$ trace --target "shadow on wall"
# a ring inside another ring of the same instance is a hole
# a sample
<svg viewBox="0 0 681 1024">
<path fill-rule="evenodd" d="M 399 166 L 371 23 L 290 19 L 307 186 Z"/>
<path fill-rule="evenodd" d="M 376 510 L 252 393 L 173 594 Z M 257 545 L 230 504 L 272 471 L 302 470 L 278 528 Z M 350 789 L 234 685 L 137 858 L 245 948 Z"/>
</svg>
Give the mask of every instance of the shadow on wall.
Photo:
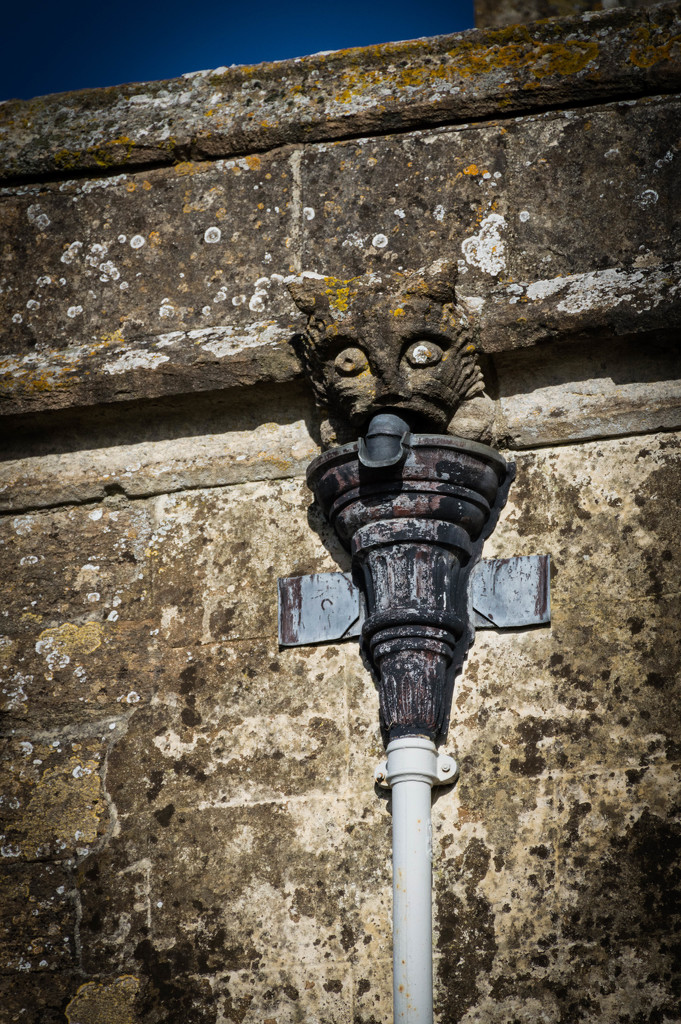
<svg viewBox="0 0 681 1024">
<path fill-rule="evenodd" d="M 609 382 L 616 385 L 668 382 L 681 373 L 681 361 L 678 351 L 678 339 L 654 331 L 651 335 L 609 340 L 562 341 L 551 345 L 499 354 L 493 357 L 498 380 L 498 398 L 569 383 L 576 387 L 594 380 L 603 390 Z"/>
<path fill-rule="evenodd" d="M 492 396 L 499 401 L 507 444 L 513 448 L 542 446 L 676 428 L 678 421 L 678 409 L 681 402 L 681 362 L 676 339 L 668 332 L 652 332 L 647 335 L 606 340 L 599 339 L 559 342 L 492 356 Z"/>
<path fill-rule="evenodd" d="M 319 416 L 308 388 L 303 382 L 290 382 L 286 384 L 203 392 L 152 400 L 144 400 L 6 418 L 6 432 L 0 452 L 0 461 L 46 455 L 233 432 L 252 431 L 268 423 L 285 425 L 304 420 L 311 438 L 319 443 Z"/>
</svg>

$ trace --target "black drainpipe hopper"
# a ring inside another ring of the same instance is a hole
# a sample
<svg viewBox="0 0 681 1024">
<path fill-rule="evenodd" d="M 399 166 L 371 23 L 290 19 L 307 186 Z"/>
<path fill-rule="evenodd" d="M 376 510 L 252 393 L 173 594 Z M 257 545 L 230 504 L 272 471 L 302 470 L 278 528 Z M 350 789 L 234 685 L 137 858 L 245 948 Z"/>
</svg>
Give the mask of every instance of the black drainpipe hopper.
<svg viewBox="0 0 681 1024">
<path fill-rule="evenodd" d="M 402 736 L 421 736 L 436 741 L 447 733 L 455 673 L 460 669 L 473 636 L 468 613 L 468 577 L 479 558 L 484 540 L 493 531 L 516 467 L 487 445 L 448 435 L 413 434 L 398 413 L 379 413 L 371 420 L 364 439 L 323 453 L 308 468 L 307 481 L 322 509 L 345 547 L 353 554 L 353 573 L 365 596 L 367 614 L 362 633 L 362 645 L 378 680 L 382 728 L 390 741 Z"/>
</svg>

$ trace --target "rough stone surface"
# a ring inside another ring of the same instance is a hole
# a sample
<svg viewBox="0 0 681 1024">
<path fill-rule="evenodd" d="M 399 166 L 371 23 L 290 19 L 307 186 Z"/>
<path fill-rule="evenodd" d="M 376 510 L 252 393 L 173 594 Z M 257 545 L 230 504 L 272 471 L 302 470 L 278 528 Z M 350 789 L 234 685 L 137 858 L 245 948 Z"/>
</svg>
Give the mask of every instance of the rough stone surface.
<svg viewBox="0 0 681 1024">
<path fill-rule="evenodd" d="M 562 342 L 548 347 L 496 354 L 493 359 L 494 393 L 498 395 L 497 437 L 515 449 L 616 435 L 652 433 L 681 427 L 681 364 L 675 335 L 662 332 L 651 336 L 627 338 L 608 343 L 603 341 L 596 349 L 591 343 Z"/>
<path fill-rule="evenodd" d="M 44 558 L 27 566 L 4 664 L 40 645 L 37 658 L 60 658 L 73 637 L 121 627 L 80 598 L 78 541 L 99 567 L 102 602 L 114 593 L 106 580 L 133 563 L 106 553 L 131 551 L 138 558 L 121 611 L 129 632 L 113 633 L 99 675 L 88 666 L 106 647 L 71 649 L 69 664 L 50 666 L 57 702 L 26 684 L 27 701 L 7 717 L 8 777 L 2 788 L 5 866 L 13 926 L 2 970 L 13 979 L 9 1020 L 116 1022 L 330 1021 L 381 1024 L 390 1016 L 390 802 L 372 787 L 373 766 L 382 756 L 375 689 L 354 643 L 277 651 L 274 580 L 285 573 L 347 569 L 347 561 L 311 505 L 302 480 L 246 483 L 110 505 L 7 516 L 6 548 L 15 561 L 30 543 Z M 457 685 L 448 746 L 462 764 L 459 784 L 438 793 L 433 805 L 437 1021 L 621 1021 L 678 1020 L 679 948 L 679 648 L 676 511 L 681 482 L 681 436 L 664 434 L 551 448 L 518 456 L 518 479 L 485 555 L 552 554 L 552 629 L 479 633 Z M 101 691 L 135 637 L 138 646 L 131 676 Z M 75 568 L 65 576 L 62 537 L 68 529 Z M 58 609 L 62 625 L 45 616 L 44 602 Z"/>
<path fill-rule="evenodd" d="M 620 102 L 591 110 L 571 109 L 488 123 L 327 145 L 215 163 L 185 164 L 148 173 L 8 190 L 0 205 L 7 242 L 2 254 L 1 301 L 8 326 L 0 359 L 0 411 L 6 415 L 289 381 L 301 372 L 290 341 L 306 322 L 288 294 L 287 283 L 301 270 L 335 276 L 343 289 L 350 278 L 369 272 L 408 273 L 442 258 L 458 263 L 457 295 L 482 352 L 504 351 L 567 337 L 608 337 L 678 327 L 680 321 L 678 126 L 680 104 L 673 97 Z"/>
<path fill-rule="evenodd" d="M 86 344 L 104 340 L 116 345 L 115 331 L 125 335 L 140 322 L 148 335 L 183 333 L 222 327 L 226 321 L 236 334 L 258 320 L 284 319 L 295 307 L 272 309 L 269 295 L 271 270 L 282 270 L 279 264 L 291 232 L 293 182 L 290 158 L 278 153 L 204 164 L 182 163 L 169 170 L 9 190 L 0 204 L 3 235 L 15 241 L 5 256 L 4 295 L 14 318 L 12 346 L 3 340 L 4 352 L 35 348 L 49 329 L 52 348 L 60 350 L 77 341 Z M 277 251 L 277 264 L 269 269 L 273 250 Z M 24 273 L 30 259 L 31 275 Z"/>
<path fill-rule="evenodd" d="M 653 0 L 587 0 L 501 0 L 475 0 L 474 5 L 476 27 L 481 28 L 502 27 L 515 24 L 522 24 L 548 18 L 565 18 L 581 13 L 605 10 L 609 10 L 615 7 L 631 10 L 639 10 L 643 7 L 655 6 Z"/>
<path fill-rule="evenodd" d="M 72 878 L 62 865 L 54 863 L 24 864 L 9 865 L 5 862 L 0 876 L 3 910 L 3 918 L 0 930 L 0 959 L 2 975 L 16 981 L 27 975 L 39 986 L 44 977 L 57 972 L 68 974 L 76 965 L 76 909 Z"/>
<path fill-rule="evenodd" d="M 3 820 L 3 856 L 9 861 L 16 859 L 31 861 L 42 859 L 73 861 L 76 856 L 86 856 L 107 831 L 109 815 L 100 777 L 103 747 L 110 737 L 106 735 L 102 737 L 79 737 L 80 741 L 59 739 L 10 741 L 4 744 L 3 759 L 3 793 L 5 805 Z"/>
<path fill-rule="evenodd" d="M 179 81 L 4 104 L 0 116 L 6 187 L 0 197 L 3 335 L 0 573 L 6 585 L 0 624 L 2 927 L 0 933 L 0 1016 L 13 1024 L 379 1024 L 391 1019 L 390 795 L 373 787 L 374 766 L 383 758 L 377 694 L 355 642 L 282 650 L 277 647 L 276 577 L 350 569 L 349 558 L 313 504 L 302 475 L 324 432 L 290 340 L 305 324 L 286 287 L 304 270 L 337 277 L 342 290 L 359 274 L 406 274 L 441 260 L 457 260 L 456 301 L 465 307 L 486 389 L 453 418 L 457 431 L 515 449 L 518 477 L 484 556 L 552 555 L 552 628 L 480 632 L 457 683 L 448 746 L 462 765 L 458 786 L 438 790 L 433 801 L 436 1024 L 681 1024 L 681 879 L 678 526 L 681 480 L 679 361 L 678 7 L 644 11 L 622 11 L 198 75 Z"/>
<path fill-rule="evenodd" d="M 286 380 L 296 372 L 297 364 L 288 342 L 301 318 L 281 282 L 295 267 L 296 198 L 290 158 L 278 154 L 199 165 L 188 163 L 143 175 L 67 182 L 55 186 L 17 189 L 0 200 L 0 231 L 14 243 L 4 248 L 2 262 L 2 302 L 10 329 L 2 341 L 4 380 L 19 400 L 13 411 L 84 405 L 169 393 L 243 386 L 257 379 Z"/>
<path fill-rule="evenodd" d="M 319 420 L 308 390 L 291 383 L 286 390 L 255 389 L 255 395 L 232 390 L 188 407 L 186 402 L 159 409 L 156 416 L 149 404 L 122 419 L 116 412 L 100 410 L 100 416 L 80 416 L 60 422 L 32 423 L 25 417 L 15 420 L 12 440 L 8 438 L 0 468 L 0 509 L 22 511 L 60 503 L 93 502 L 117 493 L 133 498 L 199 487 L 221 486 L 250 480 L 300 476 L 318 451 Z"/>
<path fill-rule="evenodd" d="M 557 336 L 621 334 L 671 326 L 678 318 L 679 276 L 677 222 L 681 200 L 676 162 L 678 111 L 676 99 L 612 104 L 598 109 L 552 111 L 538 116 L 394 137 L 366 139 L 306 149 L 301 166 L 304 202 L 314 213 L 303 238 L 303 267 L 344 278 L 383 268 L 405 272 L 430 263 L 434 250 L 441 257 L 458 260 L 457 294 L 478 331 L 481 350 L 488 352 L 532 345 Z"/>
<path fill-rule="evenodd" d="M 107 507 L 70 507 L 3 519 L 0 537 L 5 579 L 9 580 L 2 614 L 3 630 L 9 637 L 17 639 L 37 631 L 45 635 L 39 653 L 50 667 L 58 667 L 69 655 L 98 647 L 105 628 L 114 628 L 119 621 L 143 618 L 151 584 L 151 568 L 145 552 L 151 536 L 151 522 L 145 505 Z M 75 556 L 57 572 L 57 562 L 68 550 Z"/>
<path fill-rule="evenodd" d="M 501 107 L 507 114 L 569 103 L 577 96 L 586 101 L 677 90 L 680 78 L 678 3 L 635 12 L 616 10 L 525 27 L 473 31 L 430 39 L 343 51 L 275 63 L 198 72 L 170 81 L 122 86 L 5 103 L 2 107 L 0 165 L 6 179 L 31 178 L 116 169 L 261 151 L 292 142 L 315 141 L 494 116 Z"/>
</svg>

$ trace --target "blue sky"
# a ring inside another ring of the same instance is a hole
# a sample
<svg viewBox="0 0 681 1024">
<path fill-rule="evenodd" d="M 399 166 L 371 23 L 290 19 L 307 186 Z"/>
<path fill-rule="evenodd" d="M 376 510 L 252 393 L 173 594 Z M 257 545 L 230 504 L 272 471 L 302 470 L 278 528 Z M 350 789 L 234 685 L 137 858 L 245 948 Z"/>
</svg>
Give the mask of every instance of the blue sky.
<svg viewBox="0 0 681 1024">
<path fill-rule="evenodd" d="M 0 51 L 0 99 L 27 98 L 46 93 L 175 77 L 186 72 L 228 65 L 282 59 L 327 50 L 459 31 L 473 26 L 473 0 L 387 0 L 302 3 L 268 0 L 200 0 L 158 0 L 152 5 L 146 0 L 114 0 L 113 4 L 94 0 L 35 0 L 30 4 L 11 3 L 2 18 L 3 45 Z"/>
</svg>

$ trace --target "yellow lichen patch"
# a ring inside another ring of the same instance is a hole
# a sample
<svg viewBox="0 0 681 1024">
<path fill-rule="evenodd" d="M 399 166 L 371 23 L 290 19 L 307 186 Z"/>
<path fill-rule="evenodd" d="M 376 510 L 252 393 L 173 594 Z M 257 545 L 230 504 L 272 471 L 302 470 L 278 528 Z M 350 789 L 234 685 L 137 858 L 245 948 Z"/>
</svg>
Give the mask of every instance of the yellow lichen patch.
<svg viewBox="0 0 681 1024">
<path fill-rule="evenodd" d="M 349 103 L 368 90 L 385 86 L 386 73 L 381 69 L 352 68 L 344 72 L 341 77 L 342 87 L 333 100 L 344 105 Z M 422 88 L 426 83 L 435 79 L 440 80 L 452 78 L 449 68 L 442 64 L 432 67 L 426 67 L 416 66 L 400 68 L 398 72 L 390 73 L 390 79 L 396 90 Z"/>
<path fill-rule="evenodd" d="M 465 175 L 477 175 L 480 173 L 476 164 L 474 162 L 464 169 L 462 173 Z"/>
<path fill-rule="evenodd" d="M 78 381 L 69 365 L 62 367 L 54 367 L 49 370 L 43 370 L 32 371 L 23 370 L 19 373 L 4 373 L 0 378 L 0 390 L 21 392 L 25 395 L 52 391 L 57 388 L 67 388 Z"/>
<path fill-rule="evenodd" d="M 42 631 L 39 636 L 36 650 L 40 645 L 40 650 L 53 652 L 58 656 L 67 656 L 86 655 L 92 653 L 101 645 L 103 628 L 99 622 L 88 622 L 80 626 L 70 623 L 65 623 L 58 627 L 51 627 Z"/>
<path fill-rule="evenodd" d="M 329 304 L 339 312 L 343 312 L 347 311 L 349 302 L 350 290 L 347 286 L 346 288 L 327 289 L 327 294 L 329 297 Z"/>
<path fill-rule="evenodd" d="M 177 176 L 190 176 L 195 174 L 199 167 L 192 161 L 181 161 L 174 165 L 174 171 Z"/>
<path fill-rule="evenodd" d="M 37 614 L 33 612 L 24 612 L 20 617 L 20 621 L 25 622 L 32 622 L 38 624 L 42 621 L 42 616 Z"/>
<path fill-rule="evenodd" d="M 149 234 L 149 243 L 152 248 L 158 248 L 161 244 L 161 239 L 160 235 L 158 231 L 151 231 Z"/>
<path fill-rule="evenodd" d="M 639 68 L 649 68 L 660 61 L 671 59 L 671 49 L 681 41 L 681 35 L 664 37 L 662 42 L 657 42 L 651 38 L 651 29 L 646 26 L 641 26 L 636 34 L 633 46 L 629 55 L 629 61 Z"/>
<path fill-rule="evenodd" d="M 110 982 L 87 982 L 79 987 L 75 996 L 66 1007 L 65 1014 L 70 1024 L 135 1024 L 134 1001 L 140 987 L 138 979 L 131 975 L 123 975 Z"/>
<path fill-rule="evenodd" d="M 264 451 L 261 451 L 258 456 L 258 460 L 283 473 L 289 472 L 293 466 L 293 461 L 282 456 L 276 456 Z"/>
<path fill-rule="evenodd" d="M 88 149 L 88 153 L 100 167 L 107 168 L 115 164 L 127 162 L 131 154 L 134 144 L 132 140 L 126 136 L 121 136 L 99 146 Z M 120 151 L 122 146 L 124 150 L 123 154 Z"/>
<path fill-rule="evenodd" d="M 482 47 L 479 42 L 458 42 L 456 48 L 448 53 L 449 63 L 441 62 L 434 67 L 410 66 L 390 71 L 387 77 L 384 68 L 351 67 L 342 73 L 340 87 L 334 97 L 336 103 L 348 105 L 369 90 L 385 86 L 388 76 L 395 95 L 404 89 L 420 89 L 436 80 L 454 81 L 458 77 L 468 78 L 492 72 L 525 69 L 538 80 L 551 76 L 576 74 L 599 56 L 598 44 L 592 40 L 572 40 L 550 43 L 533 38 L 525 27 L 514 26 L 510 28 L 489 33 L 490 45 Z"/>
<path fill-rule="evenodd" d="M 30 860 L 42 856 L 53 846 L 59 851 L 88 850 L 102 832 L 101 822 L 106 813 L 106 805 L 102 795 L 101 779 L 98 772 L 99 762 L 93 758 L 85 759 L 75 756 L 60 764 L 45 770 L 36 782 L 30 798 L 12 825 L 15 841 L 21 848 L 23 857 Z"/>
<path fill-rule="evenodd" d="M 597 59 L 599 52 L 598 43 L 592 40 L 569 40 L 558 43 L 546 43 L 533 39 L 526 28 L 516 26 L 493 34 L 499 40 L 499 44 L 483 49 L 476 42 L 460 43 L 457 48 L 449 53 L 453 63 L 452 70 L 462 77 L 472 77 L 498 70 L 515 70 L 526 69 L 538 79 L 559 75 L 571 75 L 583 70 L 589 63 Z"/>
<path fill-rule="evenodd" d="M 261 159 L 256 155 L 246 156 L 245 160 L 248 167 L 252 170 L 256 170 L 260 169 L 261 165 Z M 267 123 L 263 123 L 265 127 Z"/>
<path fill-rule="evenodd" d="M 62 170 L 71 170 L 82 166 L 83 156 L 88 157 L 101 168 L 107 168 L 117 164 L 126 162 L 129 158 L 135 144 L 128 136 L 121 136 L 107 142 L 90 147 L 86 150 L 71 151 L 63 149 L 56 152 L 53 159 L 56 167 Z"/>
<path fill-rule="evenodd" d="M 404 309 L 400 307 L 397 308 L 391 311 L 393 316 L 396 317 L 404 317 L 406 314 Z"/>
<path fill-rule="evenodd" d="M 106 333 L 100 336 L 100 340 L 107 346 L 111 344 L 122 344 L 126 343 L 120 328 L 111 333 Z"/>
<path fill-rule="evenodd" d="M 66 149 L 61 149 L 55 153 L 53 158 L 55 166 L 59 169 L 64 170 L 71 170 L 80 166 L 81 160 L 81 151 L 70 151 Z"/>
</svg>

